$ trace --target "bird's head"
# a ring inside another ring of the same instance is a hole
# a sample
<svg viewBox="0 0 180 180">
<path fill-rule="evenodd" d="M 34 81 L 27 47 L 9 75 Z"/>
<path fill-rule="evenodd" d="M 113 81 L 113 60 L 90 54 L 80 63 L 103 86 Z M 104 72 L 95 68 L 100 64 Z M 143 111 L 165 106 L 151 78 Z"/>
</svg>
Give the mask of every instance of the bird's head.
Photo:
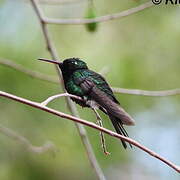
<svg viewBox="0 0 180 180">
<path fill-rule="evenodd" d="M 50 60 L 41 58 L 38 60 L 40 60 L 56 64 L 58 64 L 62 72 L 63 73 L 67 73 L 65 74 L 69 73 L 67 74 L 74 72 L 75 70 L 82 69 L 88 69 L 87 64 L 83 61 L 78 58 L 70 58 L 66 59 L 62 62 L 54 61 L 56 60 Z"/>
<path fill-rule="evenodd" d="M 88 69 L 87 64 L 83 61 L 78 58 L 68 58 L 70 59 L 65 59 L 63 62 L 60 66 L 60 67 L 63 73 L 64 72 L 72 72 L 79 69 Z"/>
</svg>

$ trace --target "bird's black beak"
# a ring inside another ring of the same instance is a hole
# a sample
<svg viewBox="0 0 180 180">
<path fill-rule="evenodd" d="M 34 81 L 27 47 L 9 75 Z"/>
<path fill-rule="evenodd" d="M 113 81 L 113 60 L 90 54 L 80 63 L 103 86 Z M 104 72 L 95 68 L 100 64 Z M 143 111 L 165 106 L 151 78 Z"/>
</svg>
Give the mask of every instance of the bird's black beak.
<svg viewBox="0 0 180 180">
<path fill-rule="evenodd" d="M 55 60 L 51 60 L 42 58 L 39 58 L 38 60 L 47 62 L 55 64 L 58 64 L 60 67 L 61 69 L 62 63 Z"/>
</svg>

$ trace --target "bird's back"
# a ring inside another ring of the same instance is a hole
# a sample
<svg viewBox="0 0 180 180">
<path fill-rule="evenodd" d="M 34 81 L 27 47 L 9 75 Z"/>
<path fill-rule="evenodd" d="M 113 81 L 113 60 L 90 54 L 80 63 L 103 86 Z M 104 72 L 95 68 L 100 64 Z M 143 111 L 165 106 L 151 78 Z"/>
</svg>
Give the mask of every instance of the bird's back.
<svg viewBox="0 0 180 180">
<path fill-rule="evenodd" d="M 104 78 L 99 74 L 95 72 L 88 69 L 80 69 L 82 70 L 78 70 L 73 73 L 72 78 L 74 83 L 78 86 L 78 81 L 81 79 L 87 79 L 93 82 L 97 88 L 105 93 L 110 99 L 114 101 L 114 102 L 119 104 L 118 100 L 115 97 L 110 87 Z M 80 89 L 83 91 L 83 90 L 81 87 Z"/>
</svg>

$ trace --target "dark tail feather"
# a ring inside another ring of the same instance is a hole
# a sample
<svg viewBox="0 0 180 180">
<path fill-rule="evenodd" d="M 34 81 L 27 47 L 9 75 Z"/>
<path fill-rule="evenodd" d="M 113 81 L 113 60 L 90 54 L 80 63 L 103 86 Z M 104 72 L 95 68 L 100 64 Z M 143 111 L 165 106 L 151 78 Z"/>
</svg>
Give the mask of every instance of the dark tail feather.
<svg viewBox="0 0 180 180">
<path fill-rule="evenodd" d="M 118 118 L 111 116 L 113 115 L 109 115 L 110 118 L 115 129 L 118 134 L 123 135 L 126 137 L 129 137 L 128 134 L 124 128 L 122 124 L 119 119 L 116 119 Z M 127 145 L 125 141 L 121 139 L 122 144 L 125 149 L 127 148 Z M 130 146 L 131 147 L 132 147 L 131 143 Z"/>
</svg>

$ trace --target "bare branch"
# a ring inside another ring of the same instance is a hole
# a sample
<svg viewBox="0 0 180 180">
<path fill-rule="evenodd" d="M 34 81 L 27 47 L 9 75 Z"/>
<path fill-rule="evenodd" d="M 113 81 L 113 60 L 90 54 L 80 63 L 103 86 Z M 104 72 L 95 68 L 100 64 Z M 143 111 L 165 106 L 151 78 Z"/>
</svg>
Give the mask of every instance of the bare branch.
<svg viewBox="0 0 180 180">
<path fill-rule="evenodd" d="M 29 140 L 22 136 L 12 130 L 1 125 L 0 126 L 0 132 L 9 137 L 15 140 L 19 143 L 23 145 L 28 151 L 35 153 L 43 153 L 48 151 L 52 151 L 54 154 L 57 150 L 55 146 L 52 142 L 49 141 L 44 144 L 45 145 L 39 146 L 35 146 L 31 144 Z"/>
<path fill-rule="evenodd" d="M 179 95 L 180 93 L 180 89 L 165 90 L 159 91 L 152 91 L 142 90 L 136 89 L 132 89 L 118 88 L 112 87 L 113 92 L 117 93 L 130 94 L 134 95 L 147 96 L 156 96 L 160 97 L 167 96 Z"/>
<path fill-rule="evenodd" d="M 59 84 L 59 80 L 56 77 L 47 75 L 39 72 L 37 71 L 32 70 L 25 67 L 12 61 L 12 60 L 1 58 L 0 59 L 0 64 L 5 65 L 3 66 L 9 67 L 13 69 L 23 73 L 30 76 L 30 77 L 35 78 L 46 81 L 52 83 L 54 83 Z M 104 75 L 105 75 L 109 72 L 109 68 L 108 66 L 104 66 L 99 72 L 99 74 Z"/>
<path fill-rule="evenodd" d="M 34 78 L 35 78 L 46 81 L 53 83 L 57 83 L 60 81 L 56 80 L 58 79 L 52 76 L 46 75 L 37 71 L 34 71 L 24 67 L 24 66 L 21 65 L 13 62 L 13 61 L 6 59 L 4 59 L 0 58 L 0 64 L 5 65 L 3 66 L 9 67 L 15 70 L 19 71 L 28 75 Z"/>
<path fill-rule="evenodd" d="M 73 94 L 64 93 L 62 94 L 58 94 L 50 97 L 41 103 L 43 106 L 47 106 L 48 103 L 60 97 L 70 97 L 83 101 L 83 99 L 78 96 L 72 95 Z"/>
<path fill-rule="evenodd" d="M 90 19 L 86 18 L 88 19 L 81 18 L 77 19 L 74 18 L 72 19 L 57 19 L 44 17 L 44 22 L 48 24 L 60 24 L 69 25 L 76 24 L 76 25 L 92 23 L 99 22 L 103 22 L 112 20 L 117 19 L 119 19 L 133 14 L 143 10 L 147 8 L 149 8 L 153 6 L 154 4 L 153 5 L 152 1 L 148 1 L 150 2 L 145 3 L 133 8 L 117 13 L 109 15 L 98 17 Z"/>
<path fill-rule="evenodd" d="M 89 160 L 92 167 L 94 169 L 97 176 L 99 180 L 105 180 L 105 177 L 99 165 L 95 156 L 91 145 L 88 138 L 85 128 L 81 124 L 75 123 L 84 146 Z M 36 0 L 30 0 L 31 3 L 38 17 L 43 33 L 46 43 L 47 48 L 51 55 L 53 59 L 57 60 L 61 59 L 58 56 L 56 49 L 53 44 L 50 37 L 46 22 L 43 20 L 45 19 L 42 12 L 37 3 Z M 68 96 L 66 99 L 70 111 L 74 116 L 79 117 L 79 115 L 76 106 L 72 102 Z M 64 85 L 63 83 L 60 70 L 56 64 L 55 67 L 61 84 Z M 63 85 L 63 89 L 65 93 L 66 92 L 65 88 Z"/>
<path fill-rule="evenodd" d="M 172 168 L 179 173 L 180 173 L 180 166 L 176 165 L 170 161 L 168 160 L 156 153 L 146 147 L 142 145 L 138 142 L 130 138 L 116 133 L 105 128 L 99 126 L 94 123 L 78 118 L 64 113 L 58 111 L 51 108 L 45 107 L 47 106 L 42 106 L 41 103 L 39 103 L 22 98 L 2 91 L 0 91 L 0 96 L 2 96 L 6 98 L 11 99 L 18 102 L 28 105 L 37 109 L 40 109 L 47 112 L 63 118 L 74 121 L 75 122 L 80 123 L 103 132 L 109 135 L 125 141 L 135 146 L 152 156 L 158 159 L 166 164 L 170 167 Z"/>
<path fill-rule="evenodd" d="M 36 0 L 30 0 L 31 3 L 40 22 L 40 23 L 43 33 L 46 43 L 47 49 L 50 53 L 53 59 L 58 60 L 59 60 L 57 52 L 50 38 L 49 32 L 47 26 L 46 22 L 44 22 L 45 16 L 44 17 L 43 13 L 37 3 Z M 59 75 L 59 73 L 60 73 L 58 69 L 58 67 L 59 66 L 55 65 L 56 69 Z"/>
<path fill-rule="evenodd" d="M 111 87 L 114 93 L 130 94 L 131 95 L 148 96 L 160 97 L 169 96 L 180 95 L 180 88 L 168 90 L 156 91 L 143 90 L 137 89 L 130 89 L 114 87 Z M 59 83 L 59 79 L 58 81 L 55 77 L 46 75 L 42 73 L 37 72 L 39 71 L 34 71 L 24 67 L 24 66 L 21 65 L 13 62 L 11 60 L 5 59 L 0 58 L 0 64 L 1 64 L 14 69 L 32 77 L 35 78 L 46 81 L 52 83 L 60 84 Z M 108 71 L 108 67 L 104 67 L 99 73 L 103 75 L 107 73 Z"/>
</svg>

